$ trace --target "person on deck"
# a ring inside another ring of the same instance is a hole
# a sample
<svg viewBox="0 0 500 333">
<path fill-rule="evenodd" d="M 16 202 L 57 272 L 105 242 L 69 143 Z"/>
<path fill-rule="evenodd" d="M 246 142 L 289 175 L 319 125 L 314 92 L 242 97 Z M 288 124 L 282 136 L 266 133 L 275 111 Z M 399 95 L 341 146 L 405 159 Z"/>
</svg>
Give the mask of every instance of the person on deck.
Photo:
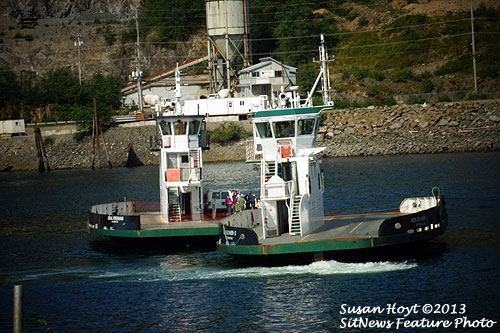
<svg viewBox="0 0 500 333">
<path fill-rule="evenodd" d="M 215 219 L 216 215 L 216 209 L 217 211 L 216 204 L 216 199 L 217 198 L 213 197 L 211 202 L 212 218 L 213 219 Z"/>
<path fill-rule="evenodd" d="M 239 212 L 244 211 L 246 202 L 243 195 L 240 195 L 239 199 L 237 200 L 237 204 L 236 211 Z"/>
<path fill-rule="evenodd" d="M 234 192 L 233 195 L 233 209 L 236 210 L 237 200 L 238 200 L 237 193 L 238 192 Z"/>
<path fill-rule="evenodd" d="M 251 207 L 251 194 L 249 193 L 244 196 L 246 203 L 245 209 L 250 209 Z"/>
<path fill-rule="evenodd" d="M 251 209 L 255 209 L 256 207 L 256 199 L 255 194 L 252 194 L 249 199 L 249 205 Z"/>
<path fill-rule="evenodd" d="M 232 213 L 233 201 L 230 197 L 228 194 L 225 200 L 225 203 L 227 207 L 228 215 L 230 215 Z"/>
</svg>

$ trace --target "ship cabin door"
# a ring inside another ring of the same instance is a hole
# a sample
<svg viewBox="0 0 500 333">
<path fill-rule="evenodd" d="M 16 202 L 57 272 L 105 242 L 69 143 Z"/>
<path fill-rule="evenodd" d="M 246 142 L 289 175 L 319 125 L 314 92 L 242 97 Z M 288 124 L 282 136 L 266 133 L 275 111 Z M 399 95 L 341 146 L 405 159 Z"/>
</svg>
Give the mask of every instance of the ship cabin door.
<svg viewBox="0 0 500 333">
<path fill-rule="evenodd" d="M 181 210 L 183 214 L 191 214 L 191 192 L 185 192 L 187 193 L 182 193 L 180 194 L 181 198 Z"/>
<path fill-rule="evenodd" d="M 281 200 L 277 201 L 277 215 L 278 229 L 279 235 L 286 233 L 289 231 L 288 210 L 288 208 L 285 200 Z"/>
<path fill-rule="evenodd" d="M 288 181 L 294 181 L 294 185 L 296 189 L 297 187 L 297 177 L 296 162 L 284 162 L 278 165 L 278 176 L 280 176 L 285 182 Z"/>
</svg>

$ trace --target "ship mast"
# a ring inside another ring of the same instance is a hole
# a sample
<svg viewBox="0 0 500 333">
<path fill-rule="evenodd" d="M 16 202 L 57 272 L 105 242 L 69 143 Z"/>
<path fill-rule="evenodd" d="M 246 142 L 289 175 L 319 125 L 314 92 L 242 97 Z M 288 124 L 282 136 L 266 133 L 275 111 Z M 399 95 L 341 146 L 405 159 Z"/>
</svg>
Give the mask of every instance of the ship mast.
<svg viewBox="0 0 500 333">
<path fill-rule="evenodd" d="M 321 43 L 319 48 L 321 67 L 321 71 L 323 75 L 322 90 L 323 102 L 326 106 L 329 101 L 329 97 L 328 92 L 331 90 L 329 74 L 328 63 L 334 60 L 328 60 L 328 54 L 326 45 L 323 34 L 320 35 Z"/>
<path fill-rule="evenodd" d="M 307 105 L 312 106 L 312 96 L 318 84 L 320 79 L 322 80 L 322 88 L 323 104 L 326 105 L 331 104 L 329 97 L 329 91 L 331 91 L 328 63 L 334 61 L 334 59 L 327 59 L 329 58 L 326 45 L 324 38 L 324 34 L 321 34 L 320 37 L 321 43 L 319 47 L 319 61 L 313 60 L 313 62 L 321 64 L 320 71 L 313 86 L 310 91 L 307 98 L 306 103 Z"/>
</svg>

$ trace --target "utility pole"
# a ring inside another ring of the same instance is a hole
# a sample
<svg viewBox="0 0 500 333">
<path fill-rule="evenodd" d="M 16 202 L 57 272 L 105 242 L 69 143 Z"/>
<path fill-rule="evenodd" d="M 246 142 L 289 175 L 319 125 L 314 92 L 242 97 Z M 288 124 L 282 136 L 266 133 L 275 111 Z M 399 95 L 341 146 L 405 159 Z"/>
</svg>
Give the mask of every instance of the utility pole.
<svg viewBox="0 0 500 333">
<path fill-rule="evenodd" d="M 143 114 L 143 110 L 142 89 L 142 78 L 143 72 L 141 71 L 140 56 L 140 41 L 139 30 L 138 15 L 138 11 L 136 8 L 135 13 L 136 32 L 137 36 L 136 49 L 137 49 L 136 64 L 136 70 L 132 72 L 132 78 L 137 79 L 138 99 L 138 103 L 139 111 L 142 115 Z"/>
<path fill-rule="evenodd" d="M 82 83 L 81 66 L 81 57 L 80 46 L 83 45 L 83 41 L 80 40 L 80 36 L 78 35 L 76 36 L 77 40 L 74 43 L 75 47 L 77 47 L 78 51 L 78 64 L 79 76 L 79 80 L 80 86 Z"/>
<path fill-rule="evenodd" d="M 472 42 L 472 49 L 473 65 L 474 85 L 474 91 L 476 95 L 478 93 L 477 84 L 476 64 L 475 45 L 474 26 L 474 20 L 473 13 L 472 0 L 470 0 L 470 4 L 471 22 Z"/>
</svg>

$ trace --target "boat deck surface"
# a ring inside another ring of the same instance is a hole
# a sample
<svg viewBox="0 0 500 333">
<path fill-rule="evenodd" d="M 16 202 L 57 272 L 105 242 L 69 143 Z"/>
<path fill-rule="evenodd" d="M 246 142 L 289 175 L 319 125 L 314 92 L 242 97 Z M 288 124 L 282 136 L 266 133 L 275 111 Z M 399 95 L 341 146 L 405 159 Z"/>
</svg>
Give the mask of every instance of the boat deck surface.
<svg viewBox="0 0 500 333">
<path fill-rule="evenodd" d="M 215 219 L 212 219 L 212 214 L 210 213 L 191 215 L 193 214 L 183 214 L 180 222 L 168 222 L 163 219 L 158 211 L 150 212 L 139 212 L 140 218 L 141 230 L 175 229 L 182 228 L 202 228 L 207 227 L 209 228 L 218 227 L 218 221 L 223 219 L 228 214 L 224 213 L 217 213 Z"/>
<path fill-rule="evenodd" d="M 258 227 L 253 229 L 257 234 L 261 245 L 288 243 L 337 239 L 362 238 L 378 237 L 378 232 L 380 224 L 386 219 L 405 214 L 398 212 L 389 212 L 387 213 L 372 213 L 351 215 L 325 216 L 325 223 L 309 234 L 304 236 L 296 235 L 291 235 L 287 233 L 283 234 L 278 237 L 274 237 L 263 239 L 263 234 L 262 227 Z"/>
</svg>

